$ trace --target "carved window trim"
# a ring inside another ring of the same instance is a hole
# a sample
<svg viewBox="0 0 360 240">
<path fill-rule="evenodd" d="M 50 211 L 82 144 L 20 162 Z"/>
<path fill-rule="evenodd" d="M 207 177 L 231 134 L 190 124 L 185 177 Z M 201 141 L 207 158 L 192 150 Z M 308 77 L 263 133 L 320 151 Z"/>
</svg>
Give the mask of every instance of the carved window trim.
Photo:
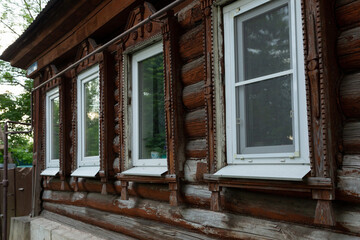
<svg viewBox="0 0 360 240">
<path fill-rule="evenodd" d="M 123 146 L 125 154 L 124 163 L 124 168 L 122 174 L 128 174 L 132 175 L 145 176 L 156 176 L 161 177 L 168 169 L 167 161 L 165 166 L 154 167 L 146 166 L 141 167 L 134 163 L 133 154 L 134 143 L 133 122 L 134 115 L 133 98 L 133 82 L 134 80 L 132 74 L 132 57 L 133 55 L 152 47 L 158 44 L 162 44 L 162 38 L 161 34 L 157 34 L 145 40 L 130 47 L 124 51 L 122 55 L 123 63 L 123 103 L 124 129 L 127 129 L 124 133 L 124 139 L 128 140 L 124 142 Z M 130 170 L 137 167 L 139 167 L 137 172 L 135 168 L 133 171 Z M 160 52 L 164 55 L 163 51 Z M 165 78 L 164 83 L 165 85 Z"/>
<path fill-rule="evenodd" d="M 71 157 L 71 171 L 70 175 L 74 178 L 75 185 L 73 190 L 78 191 L 78 177 L 100 177 L 102 184 L 103 182 L 102 191 L 103 195 L 107 193 L 107 184 L 109 177 L 113 174 L 112 162 L 114 161 L 113 157 L 112 144 L 114 132 L 114 112 L 113 108 L 114 102 L 114 97 L 113 88 L 114 81 L 112 81 L 113 73 L 112 56 L 105 51 L 104 51 L 94 55 L 94 56 L 80 64 L 80 65 L 71 71 L 72 83 L 72 123 L 70 135 L 71 139 L 71 145 L 70 149 Z M 75 172 L 78 168 L 78 131 L 78 77 L 79 75 L 95 66 L 98 65 L 100 102 L 99 123 L 99 166 L 95 167 L 87 167 L 89 171 L 82 172 L 82 171 Z M 97 45 L 94 40 L 90 39 L 84 41 L 79 48 L 75 61 L 80 59 L 96 49 Z"/>
<path fill-rule="evenodd" d="M 217 211 L 221 209 L 220 194 L 222 187 L 232 187 L 279 191 L 311 192 L 313 199 L 317 200 L 314 223 L 335 226 L 335 221 L 331 201 L 335 199 L 335 168 L 333 159 L 338 150 L 326 147 L 333 146 L 337 140 L 328 136 L 334 136 L 336 126 L 328 126 L 330 111 L 327 104 L 334 101 L 328 97 L 333 95 L 334 89 L 324 81 L 333 81 L 337 76 L 330 76 L 323 68 L 332 61 L 325 57 L 322 49 L 331 49 L 331 42 L 322 37 L 326 35 L 326 30 L 332 24 L 328 21 L 324 21 L 330 6 L 327 1 L 317 0 L 301 0 L 302 30 L 304 42 L 305 75 L 306 91 L 306 99 L 308 122 L 309 147 L 311 175 L 304 178 L 304 182 L 299 182 L 239 179 L 230 178 L 226 179 L 214 177 L 213 173 L 225 165 L 226 154 L 224 141 L 225 129 L 222 124 L 225 120 L 224 112 L 215 111 L 213 115 L 214 119 L 215 139 L 216 145 L 214 159 L 210 159 L 209 174 L 205 174 L 204 178 L 209 184 L 209 189 L 212 193 L 211 202 L 211 209 Z M 212 57 L 207 61 L 214 70 L 206 75 L 212 77 L 215 89 L 214 96 L 216 109 L 224 109 L 224 65 L 222 17 L 222 7 L 234 1 L 228 0 L 201 0 L 205 25 L 205 36 L 211 35 L 211 42 L 205 37 L 205 46 L 211 46 Z"/>
<path fill-rule="evenodd" d="M 170 204 L 175 206 L 179 204 L 180 196 L 179 178 L 183 175 L 183 167 L 185 159 L 183 128 L 181 92 L 182 88 L 179 84 L 181 84 L 179 77 L 180 70 L 178 60 L 178 45 L 176 18 L 173 11 L 168 11 L 161 19 L 148 23 L 123 39 L 119 42 L 117 55 L 119 62 L 119 87 L 120 97 L 118 113 L 118 117 L 121 128 L 119 135 L 120 142 L 119 147 L 119 160 L 113 164 L 118 172 L 117 177 L 121 182 L 121 199 L 128 199 L 128 182 L 140 182 L 165 183 L 169 184 L 170 194 Z M 126 175 L 122 173 L 132 167 L 130 143 L 132 142 L 129 125 L 131 109 L 129 107 L 131 91 L 129 77 L 129 55 L 156 42 L 162 42 L 163 46 L 164 64 L 165 113 L 167 151 L 167 174 L 163 174 L 158 176 Z M 157 11 L 153 7 L 150 3 L 146 2 L 138 7 L 131 11 L 128 19 L 128 23 L 125 29 L 129 28 Z"/>
<path fill-rule="evenodd" d="M 226 115 L 226 125 L 227 131 L 226 135 L 227 153 L 227 166 L 218 171 L 215 175 L 223 177 L 243 178 L 254 179 L 291 180 L 301 181 L 303 176 L 307 174 L 310 170 L 309 151 L 308 145 L 307 126 L 306 112 L 305 76 L 303 66 L 303 53 L 302 48 L 294 47 L 299 45 L 298 42 L 302 42 L 302 35 L 298 33 L 301 28 L 301 16 L 300 12 L 301 8 L 300 2 L 289 0 L 266 6 L 263 1 L 254 1 L 249 4 L 244 1 L 238 1 L 228 5 L 224 6 L 223 13 L 224 22 L 225 56 L 224 55 L 226 68 L 225 67 Z M 285 4 L 286 2 L 289 7 L 291 42 L 290 47 L 292 54 L 292 70 L 291 70 L 293 86 L 292 94 L 294 115 L 295 119 L 293 125 L 295 136 L 294 134 L 295 151 L 291 153 L 286 153 L 248 154 L 241 155 L 243 161 L 234 156 L 235 152 L 233 144 L 237 142 L 234 127 L 236 123 L 232 120 L 234 111 L 235 97 L 231 92 L 233 92 L 233 80 L 235 77 L 235 70 L 236 66 L 232 64 L 235 57 L 233 52 L 237 43 L 232 41 L 235 33 L 233 32 L 235 18 L 231 16 L 240 16 L 243 14 L 253 14 L 253 10 L 260 11 L 258 6 L 266 9 L 271 8 Z M 276 163 L 276 167 L 271 166 Z M 291 172 L 291 175 L 285 173 Z"/>
</svg>

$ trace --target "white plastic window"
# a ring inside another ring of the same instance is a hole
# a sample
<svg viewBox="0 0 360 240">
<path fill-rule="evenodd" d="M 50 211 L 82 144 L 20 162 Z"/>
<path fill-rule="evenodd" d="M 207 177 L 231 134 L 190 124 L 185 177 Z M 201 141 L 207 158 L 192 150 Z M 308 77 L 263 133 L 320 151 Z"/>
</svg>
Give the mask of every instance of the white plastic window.
<svg viewBox="0 0 360 240">
<path fill-rule="evenodd" d="M 59 110 L 59 89 L 58 87 L 46 93 L 46 168 L 59 168 Z"/>
<path fill-rule="evenodd" d="M 132 55 L 132 97 L 133 101 L 132 128 L 133 149 L 132 153 L 133 167 L 140 166 L 154 167 L 167 165 L 166 154 L 166 138 L 164 100 L 164 70 L 163 61 L 162 44 L 158 43 L 137 52 Z"/>
<path fill-rule="evenodd" d="M 227 164 L 263 165 L 274 164 L 296 164 L 301 165 L 309 163 L 305 82 L 303 55 L 301 9 L 300 1 L 290 0 L 279 0 L 275 1 L 265 0 L 244 0 L 235 2 L 223 8 L 225 49 L 226 120 Z"/>
<path fill-rule="evenodd" d="M 91 166 L 100 166 L 99 157 L 99 118 L 100 98 L 99 75 L 99 66 L 96 65 L 78 75 L 77 84 L 77 100 L 78 122 L 78 162 L 78 167 Z"/>
</svg>

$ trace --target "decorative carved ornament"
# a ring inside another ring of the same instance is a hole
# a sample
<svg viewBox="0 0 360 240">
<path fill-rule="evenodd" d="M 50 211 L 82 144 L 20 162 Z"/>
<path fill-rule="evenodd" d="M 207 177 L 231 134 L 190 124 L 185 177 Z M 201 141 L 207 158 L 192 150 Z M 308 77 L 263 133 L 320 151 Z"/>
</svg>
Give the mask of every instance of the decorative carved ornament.
<svg viewBox="0 0 360 240">
<path fill-rule="evenodd" d="M 178 49 L 176 39 L 176 22 L 172 12 L 170 11 L 159 21 L 154 21 L 146 24 L 130 35 L 119 41 L 117 55 L 119 71 L 118 77 L 120 94 L 117 114 L 116 118 L 122 126 L 119 132 L 119 149 L 115 148 L 119 153 L 120 158 L 113 163 L 116 169 L 126 170 L 131 164 L 127 162 L 130 155 L 128 148 L 127 124 L 127 109 L 130 102 L 128 95 L 129 85 L 131 82 L 126 75 L 127 73 L 127 57 L 124 53 L 128 54 L 137 50 L 144 46 L 152 44 L 152 42 L 157 40 L 162 34 L 164 61 L 164 80 L 165 102 L 165 121 L 167 145 L 168 173 L 167 177 L 160 179 L 152 179 L 152 181 L 160 181 L 168 184 L 171 192 L 170 197 L 170 205 L 178 205 L 180 198 L 179 176 L 182 174 L 182 167 L 185 160 L 183 146 L 182 125 L 181 112 L 183 108 L 180 99 L 181 88 L 179 79 L 179 71 L 177 67 Z M 126 29 L 130 28 L 151 15 L 156 12 L 153 6 L 145 1 L 144 5 L 136 8 L 130 13 Z M 128 181 L 147 181 L 148 177 L 129 177 L 118 174 L 118 179 L 121 180 L 122 191 L 121 193 L 122 199 L 128 199 Z"/>
</svg>

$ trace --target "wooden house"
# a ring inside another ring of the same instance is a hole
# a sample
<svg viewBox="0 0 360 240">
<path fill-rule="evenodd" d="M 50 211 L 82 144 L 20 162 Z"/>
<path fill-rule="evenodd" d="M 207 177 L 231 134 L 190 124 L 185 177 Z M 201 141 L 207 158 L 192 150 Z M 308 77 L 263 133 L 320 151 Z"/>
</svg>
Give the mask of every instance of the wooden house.
<svg viewBox="0 0 360 240">
<path fill-rule="evenodd" d="M 0 56 L 17 68 L 28 69 L 28 76 L 34 79 L 33 104 L 34 162 L 36 176 L 34 199 L 34 214 L 62 223 L 77 226 L 91 226 L 140 239 L 350 239 L 360 237 L 360 0 L 179 0 L 175 1 L 105 0 L 50 0 L 46 7 L 23 35 Z"/>
</svg>

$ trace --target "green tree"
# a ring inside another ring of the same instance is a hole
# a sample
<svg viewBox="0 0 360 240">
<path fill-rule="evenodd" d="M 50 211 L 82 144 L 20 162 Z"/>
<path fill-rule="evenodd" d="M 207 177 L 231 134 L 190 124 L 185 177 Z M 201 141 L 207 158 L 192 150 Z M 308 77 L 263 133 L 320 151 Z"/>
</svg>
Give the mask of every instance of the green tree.
<svg viewBox="0 0 360 240">
<path fill-rule="evenodd" d="M 0 127 L 3 128 L 3 123 L 7 120 L 25 122 L 30 122 L 30 115 L 31 109 L 30 104 L 31 90 L 33 86 L 33 83 L 31 79 L 26 78 L 26 73 L 24 70 L 12 67 L 8 62 L 0 60 L 0 86 L 16 86 L 21 94 L 16 94 L 13 92 L 7 91 L 4 93 L 0 94 Z M 48 1 L 49 0 L 0 0 L 0 33 L 1 39 L 13 38 L 14 39 L 20 36 L 23 31 L 34 21 L 36 17 L 41 11 Z M 32 137 L 29 135 L 11 135 L 9 139 L 9 151 L 14 159 L 26 164 L 31 164 L 32 160 Z M 24 130 L 24 126 L 17 126 L 10 126 L 12 130 Z M 0 161 L 3 161 L 2 152 L 0 156 Z"/>
</svg>

